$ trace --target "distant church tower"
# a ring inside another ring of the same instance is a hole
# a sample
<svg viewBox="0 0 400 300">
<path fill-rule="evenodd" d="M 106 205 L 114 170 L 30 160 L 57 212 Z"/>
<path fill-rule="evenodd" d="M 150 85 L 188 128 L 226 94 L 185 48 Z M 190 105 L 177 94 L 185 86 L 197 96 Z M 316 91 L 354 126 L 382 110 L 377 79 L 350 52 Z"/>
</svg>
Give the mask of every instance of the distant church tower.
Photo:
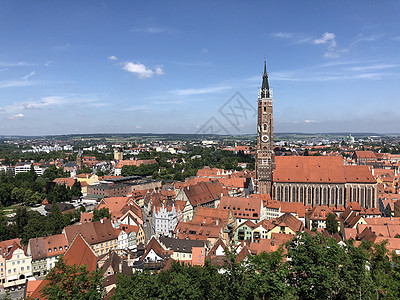
<svg viewBox="0 0 400 300">
<path fill-rule="evenodd" d="M 272 175 L 275 168 L 275 157 L 273 147 L 273 107 L 272 90 L 269 89 L 268 76 L 266 69 L 266 61 L 264 61 L 264 71 L 262 85 L 258 95 L 258 111 L 257 134 L 257 146 L 255 166 L 255 192 L 258 194 L 270 194 L 272 198 Z"/>
</svg>

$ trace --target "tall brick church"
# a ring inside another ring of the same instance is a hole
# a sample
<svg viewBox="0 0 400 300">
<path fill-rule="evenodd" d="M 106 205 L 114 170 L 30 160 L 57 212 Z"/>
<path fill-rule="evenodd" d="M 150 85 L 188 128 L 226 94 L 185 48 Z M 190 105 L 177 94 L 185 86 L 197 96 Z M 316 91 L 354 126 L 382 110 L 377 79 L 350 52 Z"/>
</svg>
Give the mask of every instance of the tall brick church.
<svg viewBox="0 0 400 300">
<path fill-rule="evenodd" d="M 272 91 L 269 86 L 266 62 L 264 62 L 264 70 L 261 89 L 259 90 L 258 103 L 257 142 L 254 188 L 257 194 L 270 194 L 272 199 L 287 202 L 301 202 L 308 206 L 315 206 L 326 205 L 332 207 L 347 207 L 350 202 L 358 202 L 362 208 L 378 207 L 378 191 L 377 182 L 368 166 L 344 165 L 342 156 L 279 156 L 275 158 L 273 144 L 273 104 Z"/>
<path fill-rule="evenodd" d="M 261 194 L 271 194 L 272 188 L 272 175 L 275 168 L 275 157 L 273 147 L 273 104 L 272 91 L 269 86 L 267 70 L 266 69 L 266 61 L 264 61 L 264 69 L 262 85 L 258 97 L 258 112 L 257 135 L 256 167 L 255 180 L 255 192 Z"/>
</svg>

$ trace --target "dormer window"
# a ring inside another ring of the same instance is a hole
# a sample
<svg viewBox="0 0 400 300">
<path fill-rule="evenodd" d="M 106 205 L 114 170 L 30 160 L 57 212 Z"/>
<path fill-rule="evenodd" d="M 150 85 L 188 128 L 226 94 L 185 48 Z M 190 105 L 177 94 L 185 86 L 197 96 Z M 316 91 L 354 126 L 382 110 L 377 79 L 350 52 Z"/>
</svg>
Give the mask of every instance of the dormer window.
<svg viewBox="0 0 400 300">
<path fill-rule="evenodd" d="M 51 247 L 50 249 L 49 247 L 48 252 L 51 253 L 52 251 Z"/>
</svg>

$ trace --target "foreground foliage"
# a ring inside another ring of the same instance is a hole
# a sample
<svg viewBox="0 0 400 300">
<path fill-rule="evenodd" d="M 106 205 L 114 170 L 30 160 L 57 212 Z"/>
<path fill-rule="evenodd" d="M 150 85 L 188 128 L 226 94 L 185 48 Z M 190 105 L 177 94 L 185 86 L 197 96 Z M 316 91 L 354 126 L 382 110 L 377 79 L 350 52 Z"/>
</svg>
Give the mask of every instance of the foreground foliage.
<svg viewBox="0 0 400 300">
<path fill-rule="evenodd" d="M 44 296 L 49 300 L 56 299 L 87 299 L 93 300 L 102 299 L 104 292 L 102 285 L 103 279 L 102 275 L 99 270 L 90 272 L 86 269 L 86 265 L 78 266 L 75 265 L 71 266 L 67 264 L 61 257 L 53 269 L 49 273 L 45 278 L 50 282 L 42 288 L 41 293 Z"/>
<path fill-rule="evenodd" d="M 208 262 L 203 266 L 185 266 L 175 262 L 170 269 L 159 273 L 152 273 L 148 271 L 134 273 L 130 277 L 120 274 L 117 280 L 117 287 L 113 299 L 400 299 L 400 257 L 393 253 L 389 253 L 384 243 L 378 244 L 363 242 L 356 245 L 350 241 L 345 245 L 338 245 L 335 240 L 329 238 L 325 239 L 320 235 L 312 236 L 305 234 L 301 234 L 276 252 L 266 253 L 249 257 L 241 262 L 237 262 L 237 256 L 228 252 L 225 265 L 221 268 L 212 265 Z"/>
</svg>

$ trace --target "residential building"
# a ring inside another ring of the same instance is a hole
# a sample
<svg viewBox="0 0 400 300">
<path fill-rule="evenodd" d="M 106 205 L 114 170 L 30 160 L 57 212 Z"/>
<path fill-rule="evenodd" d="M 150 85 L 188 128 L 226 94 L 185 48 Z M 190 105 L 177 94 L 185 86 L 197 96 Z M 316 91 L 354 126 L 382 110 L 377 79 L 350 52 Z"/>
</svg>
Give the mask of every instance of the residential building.
<svg viewBox="0 0 400 300">
<path fill-rule="evenodd" d="M 64 254 L 68 248 L 68 244 L 66 238 L 64 234 L 55 235 L 43 237 L 33 238 L 29 240 L 27 250 L 27 254 L 32 257 L 32 268 L 33 276 L 38 277 L 44 276 L 49 271 L 54 267 L 57 261 L 59 256 Z"/>
<path fill-rule="evenodd" d="M 64 234 L 69 245 L 73 240 L 77 234 L 80 234 L 90 246 L 93 250 L 97 256 L 105 253 L 111 250 L 117 249 L 118 245 L 118 236 L 115 231 L 109 219 L 105 219 L 99 221 L 86 223 L 78 225 L 74 225 L 68 226 L 63 229 L 63 234 Z"/>
</svg>

